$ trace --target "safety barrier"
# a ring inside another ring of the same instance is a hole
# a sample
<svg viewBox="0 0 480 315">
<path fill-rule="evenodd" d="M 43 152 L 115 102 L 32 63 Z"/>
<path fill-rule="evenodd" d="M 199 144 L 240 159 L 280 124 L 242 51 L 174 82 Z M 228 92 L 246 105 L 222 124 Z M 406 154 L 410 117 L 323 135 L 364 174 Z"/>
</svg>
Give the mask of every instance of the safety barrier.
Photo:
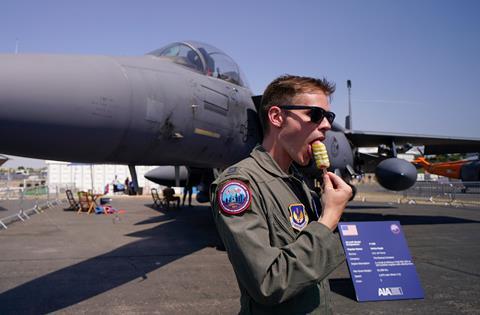
<svg viewBox="0 0 480 315">
<path fill-rule="evenodd" d="M 480 182 L 448 182 L 426 181 L 419 181 L 409 189 L 401 192 L 402 196 L 400 202 L 416 203 L 420 201 L 428 202 L 434 204 L 442 204 L 456 206 L 480 206 Z"/>
<path fill-rule="evenodd" d="M 369 202 L 382 202 L 403 204 L 407 203 L 412 204 L 420 203 L 421 204 L 430 204 L 451 206 L 460 207 L 480 207 L 480 182 L 468 182 L 466 183 L 458 182 L 419 181 L 408 190 L 398 192 L 390 191 L 383 188 L 377 183 L 373 181 L 354 183 L 357 188 L 356 201 Z"/>
<path fill-rule="evenodd" d="M 76 191 L 74 185 L 56 185 L 54 186 L 40 186 L 29 188 L 2 188 L 0 191 L 0 214 L 0 227 L 7 229 L 7 225 L 15 221 L 24 221 L 30 218 L 31 215 L 43 211 L 48 208 L 65 203 L 67 201 L 65 191 L 67 189 L 71 189 L 72 191 Z"/>
</svg>

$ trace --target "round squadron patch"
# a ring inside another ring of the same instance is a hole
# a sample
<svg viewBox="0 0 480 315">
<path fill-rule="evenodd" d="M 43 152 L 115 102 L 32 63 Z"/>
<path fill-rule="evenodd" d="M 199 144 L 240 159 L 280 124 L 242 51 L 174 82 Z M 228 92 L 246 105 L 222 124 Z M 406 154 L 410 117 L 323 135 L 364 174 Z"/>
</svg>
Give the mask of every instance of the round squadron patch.
<svg viewBox="0 0 480 315">
<path fill-rule="evenodd" d="M 290 217 L 290 221 L 293 228 L 299 230 L 299 231 L 303 230 L 308 223 L 309 221 L 308 215 L 303 204 L 291 204 L 290 206 L 289 204 Z"/>
<path fill-rule="evenodd" d="M 237 215 L 242 213 L 247 210 L 250 205 L 251 201 L 251 194 L 249 189 L 247 185 L 243 182 L 237 180 L 233 180 L 226 183 L 218 192 L 218 200 L 221 210 L 225 213 L 231 215 Z"/>
</svg>

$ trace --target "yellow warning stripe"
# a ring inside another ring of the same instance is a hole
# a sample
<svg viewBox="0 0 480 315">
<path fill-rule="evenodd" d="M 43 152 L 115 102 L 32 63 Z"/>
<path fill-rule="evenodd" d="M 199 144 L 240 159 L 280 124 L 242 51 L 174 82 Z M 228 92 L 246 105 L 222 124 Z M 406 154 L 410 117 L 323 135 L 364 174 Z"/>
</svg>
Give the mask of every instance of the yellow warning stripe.
<svg viewBox="0 0 480 315">
<path fill-rule="evenodd" d="M 197 128 L 195 128 L 194 133 L 201 135 L 202 135 L 214 138 L 220 138 L 220 134 L 215 132 L 203 129 Z"/>
</svg>

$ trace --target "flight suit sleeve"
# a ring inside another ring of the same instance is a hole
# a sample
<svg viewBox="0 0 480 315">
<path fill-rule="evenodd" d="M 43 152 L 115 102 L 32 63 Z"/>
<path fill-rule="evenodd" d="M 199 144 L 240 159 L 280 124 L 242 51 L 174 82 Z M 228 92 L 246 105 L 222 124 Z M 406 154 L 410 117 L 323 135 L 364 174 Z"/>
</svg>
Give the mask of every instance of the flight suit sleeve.
<svg viewBox="0 0 480 315">
<path fill-rule="evenodd" d="M 238 279 L 254 300 L 260 304 L 273 305 L 283 302 L 293 297 L 304 289 L 323 279 L 333 271 L 338 265 L 344 261 L 344 254 L 338 238 L 325 226 L 317 222 L 310 222 L 292 243 L 280 248 L 271 246 L 267 221 L 263 210 L 264 204 L 253 188 L 252 202 L 248 210 L 238 215 L 228 215 L 221 211 L 217 198 L 213 194 L 217 187 L 222 187 L 222 184 L 212 188 L 212 208 L 217 228 L 226 248 L 231 262 Z M 246 178 L 240 178 L 244 181 L 249 185 Z"/>
</svg>

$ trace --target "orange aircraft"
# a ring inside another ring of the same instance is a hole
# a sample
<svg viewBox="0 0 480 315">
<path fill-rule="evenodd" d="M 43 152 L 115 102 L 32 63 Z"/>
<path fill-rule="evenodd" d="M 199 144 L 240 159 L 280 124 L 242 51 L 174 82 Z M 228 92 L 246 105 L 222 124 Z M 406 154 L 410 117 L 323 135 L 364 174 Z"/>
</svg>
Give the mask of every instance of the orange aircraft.
<svg viewBox="0 0 480 315">
<path fill-rule="evenodd" d="M 459 179 L 463 181 L 480 181 L 480 160 L 463 160 L 447 162 L 431 163 L 423 157 L 417 157 L 412 163 L 416 165 L 425 169 L 428 173 L 444 176 L 450 178 Z"/>
</svg>

